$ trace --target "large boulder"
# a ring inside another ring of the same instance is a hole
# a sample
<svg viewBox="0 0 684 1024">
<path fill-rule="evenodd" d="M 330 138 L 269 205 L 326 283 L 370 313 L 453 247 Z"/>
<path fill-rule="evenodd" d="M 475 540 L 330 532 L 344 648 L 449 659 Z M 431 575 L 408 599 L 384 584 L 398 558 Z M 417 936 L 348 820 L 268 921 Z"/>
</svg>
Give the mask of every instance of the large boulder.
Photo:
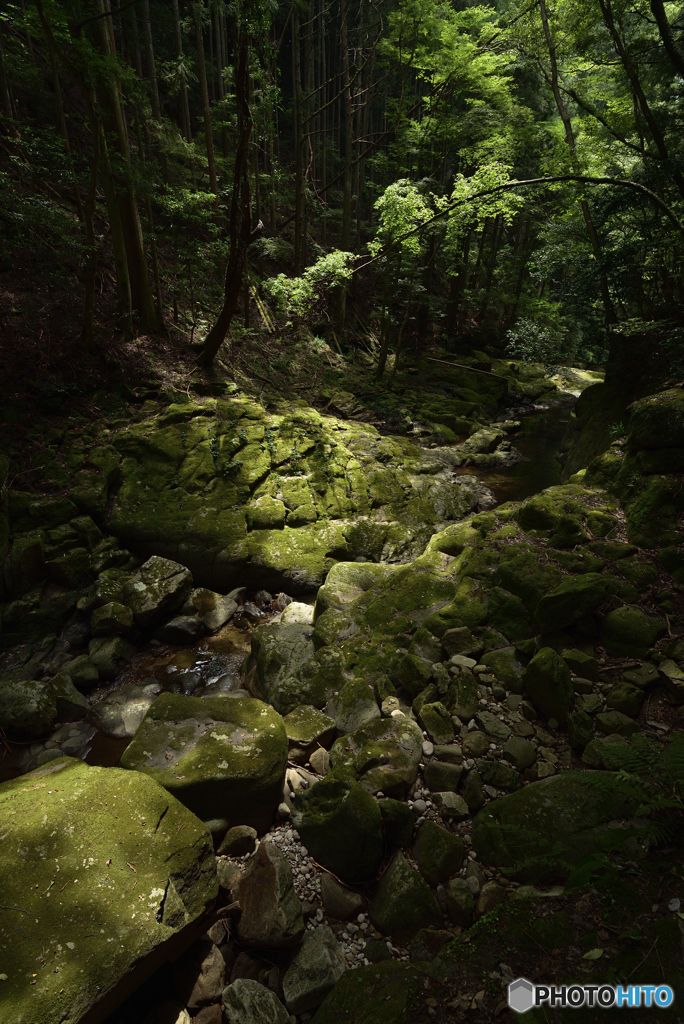
<svg viewBox="0 0 684 1024">
<path fill-rule="evenodd" d="M 400 850 L 395 855 L 388 869 L 382 878 L 370 907 L 370 918 L 375 927 L 385 935 L 389 935 L 398 943 L 405 944 L 422 928 L 442 926 L 442 915 L 436 899 L 428 885 L 419 872 L 410 866 Z"/>
<path fill-rule="evenodd" d="M 684 394 L 679 388 L 675 388 L 645 397 L 633 403 L 630 409 L 630 417 L 628 429 L 628 439 L 629 447 L 634 450 L 652 450 L 666 448 L 684 448 Z"/>
<path fill-rule="evenodd" d="M 564 629 L 599 606 L 605 598 L 608 590 L 608 583 L 600 574 L 587 573 L 578 577 L 568 579 L 542 597 L 537 606 L 535 615 L 539 629 L 543 633 Z"/>
<path fill-rule="evenodd" d="M 543 881 L 569 873 L 571 866 L 590 854 L 618 848 L 629 838 L 639 834 L 637 827 L 614 827 L 616 821 L 630 818 L 637 806 L 637 800 L 614 773 L 567 771 L 535 783 L 491 802 L 477 816 L 474 821 L 473 848 L 483 861 L 501 869 L 507 876 L 520 881 Z"/>
<path fill-rule="evenodd" d="M 318 1007 L 345 971 L 345 961 L 339 944 L 328 926 L 319 926 L 305 936 L 302 946 L 296 953 L 283 978 L 283 992 L 286 1005 L 292 1014 L 300 1014 Z"/>
<path fill-rule="evenodd" d="M 415 991 L 424 980 L 423 976 L 407 965 L 393 959 L 351 971 L 346 971 L 312 1018 L 311 1024 L 385 1024 L 406 1024 L 408 1008 Z"/>
<path fill-rule="evenodd" d="M 139 682 L 131 682 L 119 687 L 90 709 L 88 719 L 106 737 L 117 739 L 132 739 L 141 723 L 147 711 L 162 689 L 161 683 L 153 678 Z"/>
<path fill-rule="evenodd" d="M 252 979 L 238 978 L 223 991 L 222 1000 L 227 1024 L 290 1024 L 290 1015 L 272 990 Z"/>
<path fill-rule="evenodd" d="M 41 680 L 7 680 L 0 682 L 0 728 L 12 732 L 18 732 L 37 737 L 47 735 L 58 721 L 67 722 L 82 719 L 89 710 L 88 701 L 76 689 L 69 675 L 60 673 L 51 679 Z"/>
<path fill-rule="evenodd" d="M 574 692 L 571 680 L 571 673 L 565 661 L 552 649 L 547 647 L 540 650 L 531 660 L 524 674 L 525 687 L 532 701 L 547 719 L 554 718 L 561 724 L 565 723 L 574 703 Z"/>
<path fill-rule="evenodd" d="M 647 614 L 637 606 L 625 605 L 608 613 L 601 623 L 600 632 L 602 642 L 608 651 L 613 655 L 643 657 L 665 631 L 666 627 L 664 620 Z"/>
<path fill-rule="evenodd" d="M 334 695 L 325 708 L 326 714 L 333 719 L 339 732 L 343 734 L 351 733 L 368 722 L 381 717 L 380 709 L 371 686 L 362 679 L 352 679 L 345 683 L 338 693 Z"/>
<path fill-rule="evenodd" d="M 241 914 L 238 926 L 238 935 L 241 942 L 248 946 L 273 949 L 295 946 L 304 934 L 304 923 L 301 904 L 295 891 L 291 868 L 285 856 L 274 843 L 262 842 L 255 855 L 249 862 L 239 881 L 237 894 L 241 907 Z"/>
<path fill-rule="evenodd" d="M 365 789 L 353 780 L 329 777 L 318 782 L 309 790 L 298 792 L 293 823 L 302 841 L 314 859 L 344 881 L 351 883 L 367 881 L 375 877 L 382 858 L 383 842 L 381 813 L 377 803 Z"/>
<path fill-rule="evenodd" d="M 151 704 L 133 740 L 122 756 L 121 767 L 147 773 L 179 799 L 204 821 L 222 821 L 224 832 L 233 825 L 250 825 L 262 833 L 269 827 L 282 795 L 287 759 L 287 739 L 282 719 L 273 709 L 260 701 L 247 697 L 223 697 L 197 698 L 165 693 Z"/>
<path fill-rule="evenodd" d="M 398 716 L 370 721 L 350 734 L 337 740 L 331 750 L 331 763 L 334 769 L 358 778 L 362 786 L 371 793 L 382 791 L 385 795 L 402 796 L 415 781 L 422 754 L 423 734 L 417 724 L 404 716 Z"/>
<path fill-rule="evenodd" d="M 464 841 L 446 830 L 433 821 L 428 819 L 421 825 L 414 843 L 412 853 L 422 875 L 432 886 L 447 880 L 461 868 L 465 850 Z"/>
<path fill-rule="evenodd" d="M 172 796 L 144 774 L 90 766 L 71 758 L 61 758 L 42 768 L 0 786 L 0 873 L 3 879 L 3 913 L 0 922 L 3 976 L 1 998 L 3 1024 L 75 1024 L 84 1020 L 97 1024 L 109 1017 L 123 999 L 169 958 L 178 957 L 218 893 L 211 837 L 200 821 Z"/>
<path fill-rule="evenodd" d="M 180 563 L 154 555 L 141 566 L 140 570 L 127 581 L 122 592 L 122 602 L 132 610 L 136 624 L 143 628 L 148 629 L 157 626 L 170 616 L 183 602 L 192 589 L 193 580 L 192 573 Z"/>
<path fill-rule="evenodd" d="M 251 636 L 251 651 L 248 662 L 247 682 L 251 690 L 257 697 L 278 707 L 277 692 L 278 684 L 289 676 L 298 668 L 312 658 L 315 652 L 312 636 L 312 626 L 305 624 L 291 624 L 269 623 L 257 628 Z"/>
</svg>

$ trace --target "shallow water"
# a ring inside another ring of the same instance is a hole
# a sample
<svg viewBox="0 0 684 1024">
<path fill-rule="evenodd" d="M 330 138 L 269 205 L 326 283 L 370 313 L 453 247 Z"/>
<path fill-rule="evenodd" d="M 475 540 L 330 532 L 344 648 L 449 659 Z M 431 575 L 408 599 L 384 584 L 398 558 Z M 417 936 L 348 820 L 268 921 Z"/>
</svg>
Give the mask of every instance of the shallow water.
<svg viewBox="0 0 684 1024">
<path fill-rule="evenodd" d="M 522 427 L 518 433 L 510 435 L 513 446 L 522 456 L 522 460 L 513 466 L 488 469 L 471 466 L 463 467 L 458 472 L 476 477 L 493 492 L 498 505 L 509 501 L 521 501 L 546 488 L 560 483 L 562 468 L 556 457 L 570 417 L 570 406 L 537 411 L 513 417 L 521 421 Z"/>
</svg>

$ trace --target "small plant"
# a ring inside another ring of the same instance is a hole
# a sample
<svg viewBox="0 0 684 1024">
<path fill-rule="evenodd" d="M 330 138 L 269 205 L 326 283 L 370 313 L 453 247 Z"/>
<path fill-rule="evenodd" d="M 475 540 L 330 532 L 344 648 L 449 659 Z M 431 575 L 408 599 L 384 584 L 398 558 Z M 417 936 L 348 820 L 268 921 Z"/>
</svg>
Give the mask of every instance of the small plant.
<svg viewBox="0 0 684 1024">
<path fill-rule="evenodd" d="M 559 353 L 559 341 L 553 337 L 550 330 L 529 319 L 519 319 L 514 327 L 507 331 L 505 336 L 507 341 L 506 352 L 509 357 L 519 358 L 526 362 L 539 362 L 548 363 L 557 360 Z"/>
<path fill-rule="evenodd" d="M 219 459 L 220 453 L 219 440 L 217 436 L 213 436 L 210 442 L 209 446 L 210 452 L 215 461 Z"/>
</svg>

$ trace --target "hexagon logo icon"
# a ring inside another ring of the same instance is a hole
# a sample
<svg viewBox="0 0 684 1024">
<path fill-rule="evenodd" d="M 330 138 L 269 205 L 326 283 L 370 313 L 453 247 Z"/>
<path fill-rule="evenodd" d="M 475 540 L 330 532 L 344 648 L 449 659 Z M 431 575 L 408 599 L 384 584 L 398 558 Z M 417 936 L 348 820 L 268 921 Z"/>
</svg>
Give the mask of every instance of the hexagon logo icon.
<svg viewBox="0 0 684 1024">
<path fill-rule="evenodd" d="M 508 991 L 508 1001 L 509 1007 L 518 1013 L 522 1013 L 526 1012 L 532 1008 L 534 1004 L 534 985 L 526 979 L 519 978 L 509 984 Z"/>
</svg>

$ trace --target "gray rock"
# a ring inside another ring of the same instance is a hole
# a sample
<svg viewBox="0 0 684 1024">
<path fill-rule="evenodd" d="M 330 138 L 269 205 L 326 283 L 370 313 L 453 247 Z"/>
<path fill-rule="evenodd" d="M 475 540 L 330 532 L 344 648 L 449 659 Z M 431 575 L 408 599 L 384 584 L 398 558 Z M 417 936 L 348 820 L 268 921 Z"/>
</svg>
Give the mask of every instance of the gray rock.
<svg viewBox="0 0 684 1024">
<path fill-rule="evenodd" d="M 290 1024 L 290 1017 L 285 1007 L 271 990 L 251 979 L 237 979 L 223 991 L 222 1000 L 225 1014 L 228 1024 Z"/>
<path fill-rule="evenodd" d="M 302 705 L 283 718 L 290 747 L 299 749 L 307 753 L 318 746 L 329 747 L 336 735 L 336 725 L 333 719 L 310 705 Z"/>
<path fill-rule="evenodd" d="M 433 886 L 445 881 L 460 869 L 465 851 L 464 841 L 459 837 L 454 835 L 431 820 L 426 820 L 420 827 L 412 849 L 412 853 L 421 873 L 428 883 Z"/>
<path fill-rule="evenodd" d="M 306 847 L 319 864 L 327 868 L 339 878 L 350 883 L 363 882 L 374 878 L 382 860 L 383 841 L 380 810 L 376 801 L 358 782 L 328 776 L 307 790 L 298 792 L 293 823 Z"/>
<path fill-rule="evenodd" d="M 218 947 L 209 940 L 199 940 L 174 964 L 173 977 L 174 990 L 181 1003 L 194 1013 L 204 1006 L 213 1002 L 220 997 L 225 985 L 225 961 Z"/>
<path fill-rule="evenodd" d="M 238 926 L 238 935 L 241 942 L 247 946 L 271 949 L 291 947 L 298 943 L 304 931 L 304 923 L 301 904 L 296 894 L 291 869 L 284 855 L 273 843 L 263 842 L 243 873 L 238 886 L 238 897 L 242 910 Z"/>
<path fill-rule="evenodd" d="M 90 641 L 88 649 L 91 660 L 95 665 L 101 678 L 109 680 L 115 678 L 136 653 L 136 648 L 121 636 L 97 638 Z"/>
<path fill-rule="evenodd" d="M 93 637 L 98 637 L 129 633 L 133 625 L 133 614 L 130 608 L 116 601 L 111 601 L 93 610 L 91 618 L 91 630 Z"/>
<path fill-rule="evenodd" d="M 77 657 L 66 662 L 62 665 L 62 671 L 66 672 L 71 678 L 75 686 L 85 689 L 95 685 L 99 679 L 99 673 L 95 664 L 89 656 L 84 654 Z"/>
<path fill-rule="evenodd" d="M 467 804 L 463 797 L 452 791 L 446 791 L 444 792 L 436 792 L 431 795 L 434 803 L 439 809 L 443 819 L 447 820 L 451 818 L 456 822 L 464 820 L 470 816 L 470 812 Z"/>
<path fill-rule="evenodd" d="M 318 748 L 311 753 L 309 757 L 309 762 L 313 771 L 320 777 L 324 777 L 328 772 L 330 765 L 330 756 L 328 751 L 323 748 Z"/>
<path fill-rule="evenodd" d="M 524 676 L 525 687 L 533 703 L 546 718 L 556 718 L 562 725 L 566 723 L 568 715 L 572 709 L 575 697 L 569 668 L 564 660 L 552 649 L 547 647 L 540 650 L 529 663 Z"/>
<path fill-rule="evenodd" d="M 217 852 L 218 856 L 240 857 L 251 853 L 256 849 L 257 831 L 249 826 L 233 826 L 225 835 Z"/>
<path fill-rule="evenodd" d="M 405 944 L 423 927 L 442 927 L 442 916 L 438 902 L 420 873 L 409 865 L 401 852 L 397 852 L 380 882 L 370 908 L 370 916 L 375 927 L 384 934 L 392 936 L 395 942 Z"/>
<path fill-rule="evenodd" d="M 327 915 L 337 920 L 351 920 L 365 910 L 365 900 L 361 895 L 347 888 L 339 883 L 334 876 L 328 873 L 323 873 L 321 877 L 321 895 L 324 909 Z"/>
<path fill-rule="evenodd" d="M 70 677 L 63 672 L 48 680 L 7 680 L 0 684 L 0 727 L 6 730 L 16 730 L 38 737 L 49 734 L 57 721 L 74 721 L 84 718 L 89 709 L 88 701 L 76 689 Z"/>
<path fill-rule="evenodd" d="M 345 965 L 340 946 L 329 927 L 321 926 L 306 934 L 302 946 L 296 953 L 283 978 L 283 992 L 287 1008 L 295 1015 L 317 1008 L 345 971 Z"/>
<path fill-rule="evenodd" d="M 441 639 L 443 649 L 449 657 L 455 655 L 478 656 L 483 649 L 483 645 L 481 641 L 475 637 L 467 627 L 456 627 L 446 631 Z"/>
<path fill-rule="evenodd" d="M 90 709 L 88 719 L 104 736 L 117 739 L 130 739 L 134 736 L 148 709 L 161 690 L 161 685 L 156 679 L 146 683 L 131 683 L 120 687 L 102 701 Z"/>
<path fill-rule="evenodd" d="M 486 753 L 489 749 L 489 745 L 490 741 L 485 734 L 477 730 L 472 730 L 464 738 L 462 744 L 463 756 L 467 758 L 479 757 Z"/>
<path fill-rule="evenodd" d="M 482 779 L 479 773 L 475 768 L 466 773 L 462 789 L 462 794 L 471 813 L 480 809 L 485 802 L 485 798 Z"/>
<path fill-rule="evenodd" d="M 498 719 L 495 715 L 488 711 L 482 711 L 475 714 L 475 720 L 488 737 L 495 741 L 504 742 L 511 734 L 511 728 Z"/>
<path fill-rule="evenodd" d="M 313 624 L 313 620 L 314 606 L 300 602 L 292 601 L 282 610 L 281 619 L 281 623 Z"/>
<path fill-rule="evenodd" d="M 482 887 L 480 894 L 477 901 L 477 908 L 478 914 L 482 915 L 493 909 L 506 898 L 506 890 L 494 881 L 487 881 Z"/>
<path fill-rule="evenodd" d="M 360 679 L 353 679 L 344 684 L 340 691 L 329 701 L 325 709 L 326 715 L 333 719 L 340 733 L 345 734 L 353 732 L 358 728 L 373 720 L 381 718 L 381 712 L 372 689 L 367 683 Z"/>
<path fill-rule="evenodd" d="M 425 784 L 432 793 L 451 791 L 456 793 L 463 771 L 463 766 L 444 762 L 433 759 L 426 766 L 424 770 Z"/>
<path fill-rule="evenodd" d="M 447 914 L 451 923 L 455 926 L 467 928 L 471 921 L 474 908 L 473 894 L 466 880 L 461 878 L 454 878 L 449 881 L 446 887 Z"/>
<path fill-rule="evenodd" d="M 402 714 L 370 722 L 336 741 L 331 750 L 331 761 L 333 769 L 351 769 L 358 777 L 361 785 L 371 793 L 381 791 L 384 795 L 401 797 L 415 781 L 422 754 L 423 735 L 417 724 Z"/>
<path fill-rule="evenodd" d="M 152 556 L 124 585 L 122 596 L 123 602 L 131 608 L 136 623 L 144 629 L 152 628 L 161 622 L 181 605 L 192 588 L 192 573 L 179 563 L 157 556 Z"/>
<path fill-rule="evenodd" d="M 516 694 L 520 694 L 524 691 L 523 678 L 524 666 L 520 660 L 515 648 L 511 646 L 486 653 L 482 656 L 481 663 L 487 666 L 496 678 L 502 681 Z"/>
<path fill-rule="evenodd" d="M 219 887 L 222 892 L 228 895 L 232 899 L 233 893 L 237 886 L 243 870 L 233 861 L 222 859 L 217 859 L 217 874 Z"/>
<path fill-rule="evenodd" d="M 505 743 L 503 749 L 503 756 L 517 769 L 521 771 L 531 766 L 536 759 L 536 750 L 528 740 L 518 736 L 512 736 Z"/>
<path fill-rule="evenodd" d="M 181 615 L 173 618 L 167 622 L 156 631 L 155 638 L 164 643 L 183 645 L 192 643 L 204 633 L 204 625 L 202 619 L 196 616 Z"/>
<path fill-rule="evenodd" d="M 232 618 L 238 607 L 238 603 L 229 597 L 222 597 L 211 611 L 206 612 L 202 617 L 203 624 L 208 631 L 212 632 L 220 629 Z"/>
</svg>

